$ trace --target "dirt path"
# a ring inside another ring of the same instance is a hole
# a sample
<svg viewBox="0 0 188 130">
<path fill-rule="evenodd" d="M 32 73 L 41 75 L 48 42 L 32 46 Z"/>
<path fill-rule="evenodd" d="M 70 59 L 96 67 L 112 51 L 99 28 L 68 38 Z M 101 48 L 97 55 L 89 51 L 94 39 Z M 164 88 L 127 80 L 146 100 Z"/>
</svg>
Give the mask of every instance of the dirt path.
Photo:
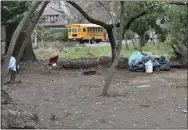
<svg viewBox="0 0 188 130">
<path fill-rule="evenodd" d="M 60 74 L 47 75 L 43 75 L 38 72 L 21 72 L 19 79 L 22 79 L 22 83 L 12 86 L 8 91 L 15 101 L 24 109 L 30 110 L 37 113 L 40 119 L 40 122 L 48 128 L 187 128 L 187 114 L 185 113 L 187 110 L 186 106 L 187 102 L 187 71 L 183 70 L 172 70 L 168 72 L 159 72 L 148 75 L 144 73 L 129 72 L 125 70 L 117 70 L 117 71 L 111 84 L 109 92 L 110 96 L 108 97 L 96 97 L 101 94 L 104 83 L 103 81 L 107 69 L 101 69 L 97 75 L 89 76 L 84 76 L 81 71 L 71 70 L 64 70 L 60 71 Z"/>
</svg>

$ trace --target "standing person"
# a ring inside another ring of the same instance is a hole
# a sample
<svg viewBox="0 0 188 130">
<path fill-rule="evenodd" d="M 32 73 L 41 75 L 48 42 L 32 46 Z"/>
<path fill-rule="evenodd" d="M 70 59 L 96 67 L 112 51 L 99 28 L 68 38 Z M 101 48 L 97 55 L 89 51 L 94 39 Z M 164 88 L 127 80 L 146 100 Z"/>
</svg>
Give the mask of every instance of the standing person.
<svg viewBox="0 0 188 130">
<path fill-rule="evenodd" d="M 18 74 L 18 68 L 16 66 L 16 59 L 12 56 L 11 56 L 8 68 L 9 71 L 8 74 L 10 73 L 11 75 L 9 83 L 14 83 L 16 78 L 16 71 Z"/>
</svg>

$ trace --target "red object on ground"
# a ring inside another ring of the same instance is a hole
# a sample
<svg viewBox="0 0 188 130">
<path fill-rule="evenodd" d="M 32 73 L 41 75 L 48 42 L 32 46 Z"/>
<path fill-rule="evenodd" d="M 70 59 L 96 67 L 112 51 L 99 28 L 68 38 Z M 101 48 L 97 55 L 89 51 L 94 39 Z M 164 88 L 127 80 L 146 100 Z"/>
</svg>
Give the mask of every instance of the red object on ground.
<svg viewBox="0 0 188 130">
<path fill-rule="evenodd" d="M 57 64 L 58 60 L 58 55 L 49 59 L 49 62 L 42 63 L 42 64 L 47 65 Z"/>
</svg>

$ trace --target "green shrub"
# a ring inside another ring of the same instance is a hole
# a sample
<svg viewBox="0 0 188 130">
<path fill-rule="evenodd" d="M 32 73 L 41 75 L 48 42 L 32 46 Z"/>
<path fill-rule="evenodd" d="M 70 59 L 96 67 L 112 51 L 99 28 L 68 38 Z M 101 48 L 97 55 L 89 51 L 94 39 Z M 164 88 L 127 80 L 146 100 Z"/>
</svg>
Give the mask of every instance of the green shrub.
<svg viewBox="0 0 188 130">
<path fill-rule="evenodd" d="M 45 41 L 55 41 L 54 36 L 55 35 L 49 34 L 47 36 L 46 34 Z"/>
<path fill-rule="evenodd" d="M 46 29 L 44 32 L 42 38 L 43 36 L 44 41 L 68 41 L 68 30 L 65 28 L 59 28 L 61 29 L 57 28 L 53 28 L 49 29 Z"/>
<path fill-rule="evenodd" d="M 160 42 L 164 42 L 166 40 L 166 36 L 162 34 L 158 34 L 158 38 Z"/>
<path fill-rule="evenodd" d="M 53 36 L 55 41 L 67 41 L 68 39 L 68 37 L 60 32 L 56 33 L 54 33 Z"/>
</svg>

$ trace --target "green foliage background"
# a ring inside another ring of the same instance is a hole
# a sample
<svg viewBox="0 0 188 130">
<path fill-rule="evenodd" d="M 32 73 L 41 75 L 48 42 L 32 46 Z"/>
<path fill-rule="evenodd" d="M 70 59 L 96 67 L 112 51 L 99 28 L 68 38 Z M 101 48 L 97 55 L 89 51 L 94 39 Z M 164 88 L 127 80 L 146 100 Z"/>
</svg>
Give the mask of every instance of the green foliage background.
<svg viewBox="0 0 188 130">
<path fill-rule="evenodd" d="M 52 28 L 50 29 L 45 29 L 45 30 L 42 37 L 43 37 L 44 41 L 68 41 L 68 30 L 65 28 Z"/>
</svg>

